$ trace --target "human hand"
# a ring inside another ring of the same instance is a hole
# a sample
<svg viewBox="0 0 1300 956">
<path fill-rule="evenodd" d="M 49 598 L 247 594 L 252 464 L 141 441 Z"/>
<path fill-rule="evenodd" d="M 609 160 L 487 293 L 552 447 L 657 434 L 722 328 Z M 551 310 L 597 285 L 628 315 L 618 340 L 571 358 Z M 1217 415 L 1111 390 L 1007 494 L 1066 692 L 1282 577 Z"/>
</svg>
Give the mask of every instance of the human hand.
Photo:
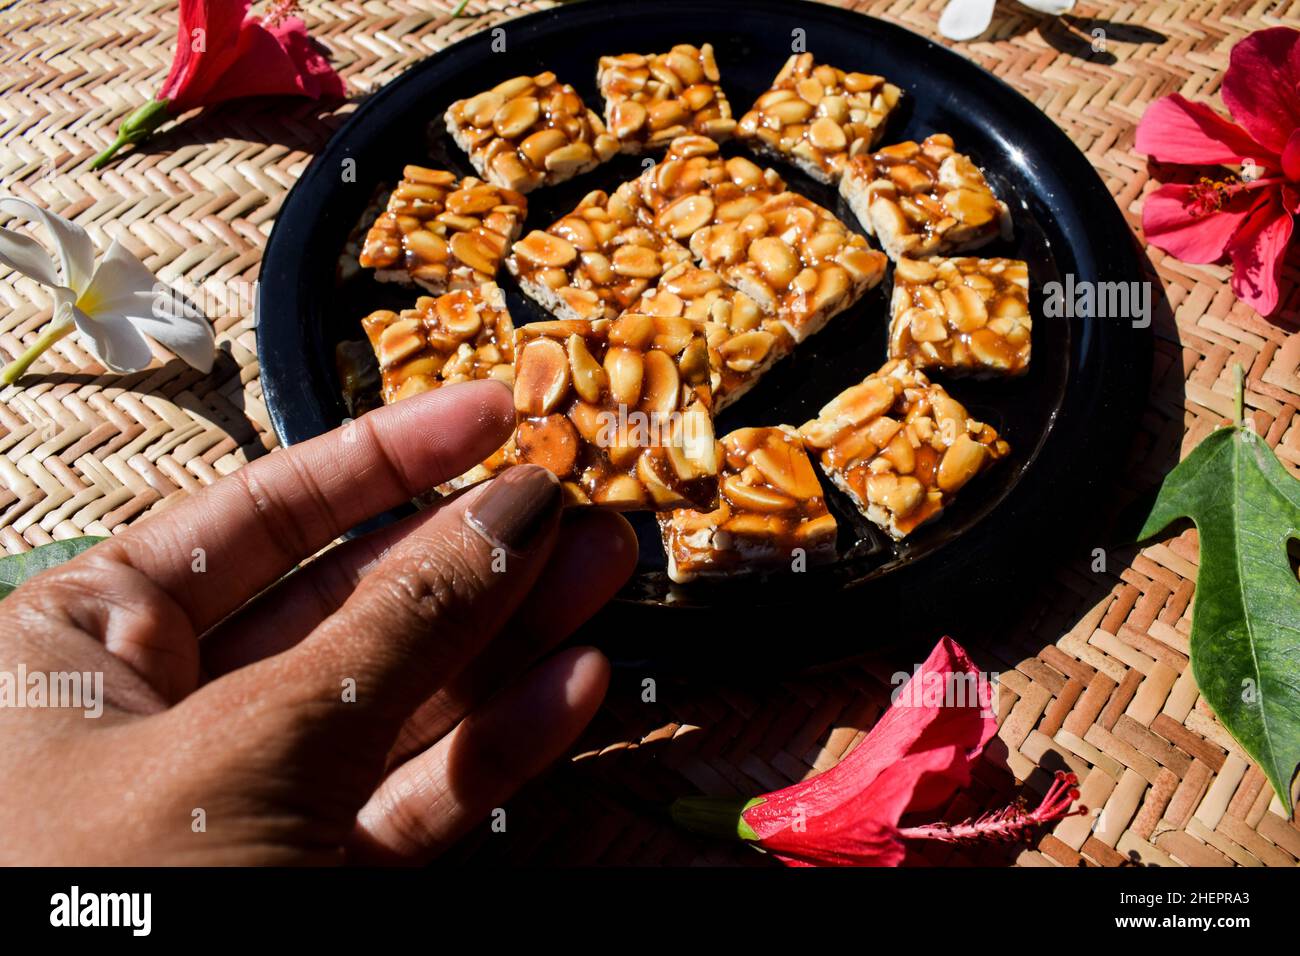
<svg viewBox="0 0 1300 956">
<path fill-rule="evenodd" d="M 383 530 L 337 545 L 289 576 L 282 576 L 352 526 L 468 469 L 500 446 L 514 425 L 510 391 L 492 381 L 443 388 L 376 411 L 343 428 L 259 461 L 22 586 L 0 603 L 0 671 L 103 673 L 104 710 L 99 720 L 68 708 L 0 708 L 0 864 L 259 864 L 424 861 L 440 852 L 568 748 L 596 711 L 606 689 L 609 665 L 594 648 L 574 648 L 540 659 L 612 596 L 636 564 L 636 538 L 620 515 L 590 510 L 561 512 L 558 483 L 540 467 L 522 466 Z"/>
</svg>

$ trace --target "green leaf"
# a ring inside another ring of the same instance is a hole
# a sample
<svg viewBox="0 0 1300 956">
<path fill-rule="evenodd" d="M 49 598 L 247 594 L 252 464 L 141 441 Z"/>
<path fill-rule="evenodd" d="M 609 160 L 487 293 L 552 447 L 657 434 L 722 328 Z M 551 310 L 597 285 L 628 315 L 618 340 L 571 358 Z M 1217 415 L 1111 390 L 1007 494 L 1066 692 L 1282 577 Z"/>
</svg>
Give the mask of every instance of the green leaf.
<svg viewBox="0 0 1300 956">
<path fill-rule="evenodd" d="M 1300 761 L 1300 585 L 1288 557 L 1288 540 L 1300 537 L 1300 483 L 1287 472 L 1268 446 L 1249 427 L 1231 426 L 1214 431 L 1167 475 L 1138 539 L 1151 537 L 1179 518 L 1188 517 L 1198 526 L 1200 557 L 1190 641 L 1191 665 L 1201 693 L 1227 729 L 1266 774 L 1288 814 L 1292 813 L 1291 782 Z"/>
<path fill-rule="evenodd" d="M 0 558 L 0 599 L 4 598 L 26 580 L 45 570 L 63 563 L 75 557 L 103 539 L 94 535 L 62 540 L 38 547 L 24 553 Z"/>
</svg>

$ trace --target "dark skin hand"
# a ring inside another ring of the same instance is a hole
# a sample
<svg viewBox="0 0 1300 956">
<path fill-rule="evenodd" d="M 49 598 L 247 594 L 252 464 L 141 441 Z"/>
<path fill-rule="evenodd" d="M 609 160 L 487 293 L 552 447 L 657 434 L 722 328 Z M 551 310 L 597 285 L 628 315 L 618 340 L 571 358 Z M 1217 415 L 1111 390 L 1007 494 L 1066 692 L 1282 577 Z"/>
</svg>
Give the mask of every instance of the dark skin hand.
<svg viewBox="0 0 1300 956">
<path fill-rule="evenodd" d="M 614 594 L 636 564 L 636 538 L 621 516 L 588 510 L 561 513 L 558 485 L 543 469 L 523 465 L 394 525 L 311 557 L 350 527 L 462 472 L 492 453 L 512 431 L 510 390 L 492 381 L 437 390 L 378 410 L 337 431 L 264 458 L 23 585 L 0 603 L 0 671 L 102 672 L 105 705 L 99 720 L 70 708 L 0 708 L 0 864 L 238 864 L 421 863 L 437 855 L 565 751 L 593 716 L 608 685 L 608 663 L 594 648 L 552 649 Z"/>
</svg>

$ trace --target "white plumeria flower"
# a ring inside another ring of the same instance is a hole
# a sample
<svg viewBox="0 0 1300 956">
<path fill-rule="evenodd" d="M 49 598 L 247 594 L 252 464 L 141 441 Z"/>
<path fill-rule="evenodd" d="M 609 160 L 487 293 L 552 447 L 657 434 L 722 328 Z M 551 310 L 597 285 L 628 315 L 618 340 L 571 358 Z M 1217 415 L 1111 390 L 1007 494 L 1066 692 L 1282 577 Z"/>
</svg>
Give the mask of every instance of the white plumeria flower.
<svg viewBox="0 0 1300 956">
<path fill-rule="evenodd" d="M 61 266 L 57 266 L 44 247 L 27 235 L 0 227 L 0 263 L 52 289 L 55 304 L 53 320 L 29 350 L 0 372 L 0 384 L 12 384 L 43 351 L 74 330 L 87 337 L 89 350 L 114 372 L 138 371 L 149 366 L 153 355 L 146 334 L 202 373 L 210 371 L 215 358 L 214 332 L 205 317 L 160 281 L 127 249 L 115 239 L 97 266 L 93 241 L 83 228 L 26 200 L 0 197 L 0 214 L 17 215 L 44 225 L 54 240 Z"/>
<path fill-rule="evenodd" d="M 981 35 L 990 26 L 996 0 L 950 0 L 940 18 L 938 27 L 941 34 L 950 39 L 961 41 L 973 39 Z M 1018 0 L 1022 5 L 1046 14 L 1058 16 L 1071 10 L 1075 4 L 1075 0 Z"/>
</svg>

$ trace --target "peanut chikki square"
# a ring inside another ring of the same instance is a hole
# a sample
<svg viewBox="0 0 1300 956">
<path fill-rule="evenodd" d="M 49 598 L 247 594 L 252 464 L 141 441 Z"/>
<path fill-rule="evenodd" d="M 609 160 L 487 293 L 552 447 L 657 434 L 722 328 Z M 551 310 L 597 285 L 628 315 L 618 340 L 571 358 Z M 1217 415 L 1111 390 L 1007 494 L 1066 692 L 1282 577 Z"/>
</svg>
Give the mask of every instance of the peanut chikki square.
<svg viewBox="0 0 1300 956">
<path fill-rule="evenodd" d="M 770 89 L 761 95 L 738 123 L 737 135 L 759 151 L 790 162 L 821 182 L 837 183 L 850 157 L 869 150 L 880 140 L 887 119 L 901 98 L 901 90 L 880 76 L 842 70 L 823 64 L 816 64 L 811 53 L 792 54 L 774 80 Z"/>
<path fill-rule="evenodd" d="M 668 239 L 686 241 L 701 227 L 722 222 L 739 221 L 772 196 L 785 191 L 787 185 L 775 171 L 762 168 L 741 156 L 723 159 L 716 143 L 702 136 L 683 136 L 673 140 L 662 160 L 643 173 L 635 183 L 642 203 L 639 211 L 654 231 Z"/>
<path fill-rule="evenodd" d="M 376 355 L 382 377 L 382 396 L 386 405 L 445 384 L 490 377 L 511 384 L 513 379 L 514 330 L 502 290 L 490 281 L 473 289 L 453 291 L 438 297 L 421 296 L 413 308 L 395 312 L 379 309 L 361 321 Z"/>
<path fill-rule="evenodd" d="M 600 118 L 586 106 L 571 85 L 558 83 L 555 74 L 548 71 L 534 76 L 517 76 L 473 97 L 452 103 L 445 115 L 447 130 L 483 178 L 506 188 L 527 192 L 544 185 L 553 185 L 594 168 L 619 152 L 618 142 L 606 130 Z"/>
<path fill-rule="evenodd" d="M 968 481 L 1010 451 L 991 426 L 972 419 L 964 407 L 906 362 L 892 360 L 861 383 L 842 392 L 799 430 L 806 446 L 817 455 L 823 472 L 852 499 L 865 517 L 898 541 L 941 512 Z"/>
<path fill-rule="evenodd" d="M 915 368 L 944 370 L 983 376 L 1016 376 L 1028 371 L 1031 348 L 1031 319 L 1029 309 L 1027 264 L 1019 260 L 933 257 L 927 260 L 900 259 L 896 264 L 891 304 L 890 357 L 909 361 Z"/>
<path fill-rule="evenodd" d="M 506 265 L 517 278 L 523 291 L 559 318 L 585 320 L 614 317 L 626 309 L 672 265 L 690 258 L 686 248 L 660 235 L 646 225 L 648 219 L 634 182 L 624 183 L 611 195 L 599 190 L 589 193 L 576 208 L 544 231 L 533 231 L 515 244 Z"/>
<path fill-rule="evenodd" d="M 628 54 L 601 57 L 598 62 L 597 82 L 605 103 L 605 120 L 610 133 L 619 140 L 623 152 L 636 154 L 648 149 L 662 148 L 676 137 L 686 134 L 699 134 L 718 141 L 730 139 L 736 127 L 728 100 L 722 88 L 712 45 L 707 43 L 699 47 L 686 44 L 676 45 L 666 54 Z"/>
<path fill-rule="evenodd" d="M 819 331 L 831 317 L 846 309 L 883 279 L 888 259 L 880 252 L 870 248 L 863 237 L 851 231 L 828 211 L 796 193 L 784 192 L 771 197 L 739 221 L 724 221 L 695 231 L 689 246 L 704 266 L 717 272 L 729 283 L 750 296 L 766 314 L 774 316 L 798 343 Z"/>
<path fill-rule="evenodd" d="M 684 263 L 663 274 L 656 288 L 647 291 L 630 311 L 668 317 L 679 316 L 704 323 L 709 352 L 714 413 L 719 413 L 746 393 L 773 364 L 793 350 L 794 342 L 787 330 L 775 319 L 764 314 L 750 297 L 726 284 L 717 273 Z"/>
<path fill-rule="evenodd" d="M 822 489 L 796 432 L 787 426 L 737 429 L 723 438 L 718 508 L 708 511 L 679 509 L 658 514 L 671 579 L 682 584 L 697 577 L 791 568 L 799 550 L 808 566 L 835 559 L 836 522 L 827 509 Z"/>
<path fill-rule="evenodd" d="M 935 133 L 920 143 L 908 142 L 890 146 L 870 155 L 863 153 L 851 158 L 840 184 L 840 191 L 869 235 L 874 235 L 891 259 L 973 250 L 997 238 L 1012 236 L 1009 208 L 994 194 L 981 171 L 967 156 L 956 152 L 951 137 Z"/>
<path fill-rule="evenodd" d="M 443 495 L 478 483 L 494 476 L 509 467 L 518 463 L 517 451 L 513 434 L 503 446 L 482 462 L 457 477 L 436 486 L 435 490 Z"/>
<path fill-rule="evenodd" d="M 377 280 L 407 285 L 416 284 L 437 295 L 452 289 L 470 288 L 493 279 L 507 250 L 519 233 L 526 214 L 526 202 L 522 194 L 469 177 L 462 179 L 450 172 L 409 165 L 404 168 L 403 178 L 389 196 L 385 210 L 377 217 L 365 237 L 359 261 L 362 267 L 376 270 Z"/>
<path fill-rule="evenodd" d="M 513 385 L 514 330 L 502 290 L 489 281 L 473 289 L 450 292 L 439 297 L 420 296 L 414 308 L 397 313 L 386 310 L 374 311 L 361 322 L 379 362 L 382 399 L 386 405 L 431 389 L 475 379 L 492 378 Z M 487 478 L 514 462 L 513 437 L 488 459 L 463 474 L 437 487 L 442 494 Z"/>
<path fill-rule="evenodd" d="M 339 284 L 349 281 L 359 273 L 362 267 L 360 261 L 367 237 L 371 229 L 384 214 L 392 192 L 379 185 L 374 190 L 369 201 L 349 233 L 342 250 L 336 262 L 336 279 Z M 398 279 L 406 283 L 414 283 L 403 270 L 402 274 L 383 277 L 380 281 L 388 281 Z"/>
<path fill-rule="evenodd" d="M 717 497 L 718 451 L 712 427 L 707 347 L 701 325 L 685 319 L 625 314 L 614 320 L 565 320 L 527 324 L 516 331 L 517 370 L 514 393 L 517 416 L 516 442 L 520 461 L 540 464 L 559 476 L 570 503 L 597 505 L 616 510 L 663 509 L 686 506 L 712 508 Z"/>
</svg>

